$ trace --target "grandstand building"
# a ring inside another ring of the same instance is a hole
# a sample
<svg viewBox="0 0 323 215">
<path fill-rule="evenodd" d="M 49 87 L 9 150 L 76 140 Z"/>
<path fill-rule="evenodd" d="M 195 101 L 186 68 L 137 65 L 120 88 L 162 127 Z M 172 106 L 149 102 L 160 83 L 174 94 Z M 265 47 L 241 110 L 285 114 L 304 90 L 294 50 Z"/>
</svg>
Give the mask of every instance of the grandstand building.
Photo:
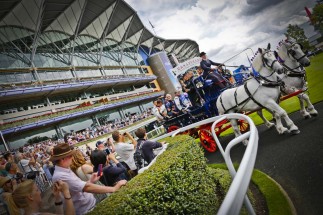
<svg viewBox="0 0 323 215">
<path fill-rule="evenodd" d="M 134 113 L 142 113 L 152 106 L 152 100 L 165 94 L 148 62 L 151 55 L 164 51 L 166 56 L 175 56 L 180 63 L 199 54 L 198 44 L 194 41 L 186 39 L 180 40 L 169 40 L 158 37 L 150 32 L 143 24 L 134 9 L 122 0 L 13 0 L 0 2 L 0 143 L 0 149 L 16 148 L 25 144 L 29 139 L 37 136 L 62 138 L 68 132 L 82 130 L 94 124 L 98 125 L 120 119 Z"/>
</svg>

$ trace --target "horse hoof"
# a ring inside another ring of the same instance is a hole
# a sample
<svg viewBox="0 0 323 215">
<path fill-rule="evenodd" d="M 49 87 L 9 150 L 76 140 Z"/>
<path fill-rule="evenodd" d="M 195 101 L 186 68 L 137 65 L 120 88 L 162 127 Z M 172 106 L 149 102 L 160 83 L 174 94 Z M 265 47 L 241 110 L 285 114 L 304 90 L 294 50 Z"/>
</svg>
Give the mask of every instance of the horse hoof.
<svg viewBox="0 0 323 215">
<path fill-rule="evenodd" d="M 309 114 L 314 117 L 318 116 L 318 113 L 312 113 L 314 114 Z"/>
<path fill-rule="evenodd" d="M 296 135 L 300 133 L 300 130 L 293 130 L 289 132 L 293 135 Z"/>
<path fill-rule="evenodd" d="M 303 119 L 307 119 L 311 118 L 311 115 L 307 115 L 303 117 L 305 118 Z"/>
<path fill-rule="evenodd" d="M 289 131 L 287 130 L 283 130 L 285 131 L 282 131 L 278 134 L 283 135 L 289 133 Z"/>
</svg>

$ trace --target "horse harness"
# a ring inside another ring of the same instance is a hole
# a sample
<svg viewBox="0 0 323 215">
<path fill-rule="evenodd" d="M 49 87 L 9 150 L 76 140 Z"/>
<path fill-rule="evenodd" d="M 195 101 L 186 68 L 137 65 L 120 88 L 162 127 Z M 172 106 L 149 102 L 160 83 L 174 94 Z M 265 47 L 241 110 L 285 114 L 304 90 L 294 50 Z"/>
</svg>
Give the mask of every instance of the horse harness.
<svg viewBox="0 0 323 215">
<path fill-rule="evenodd" d="M 298 61 L 302 59 L 307 56 L 304 52 L 304 55 L 299 58 L 298 59 L 293 56 L 296 54 L 295 50 L 287 49 L 288 56 L 289 54 L 294 60 Z M 297 44 L 301 47 L 302 50 L 303 48 L 303 46 L 299 43 L 292 43 L 290 47 L 291 49 L 294 45 L 298 45 Z"/>
<path fill-rule="evenodd" d="M 266 108 L 264 106 L 255 99 L 253 95 L 257 92 L 260 86 L 262 86 L 270 88 L 280 87 L 284 85 L 284 82 L 278 77 L 277 76 L 277 81 L 272 81 L 267 78 L 271 76 L 274 74 L 274 69 L 273 72 L 271 74 L 266 77 L 259 74 L 259 77 L 253 76 L 255 80 L 259 83 L 258 87 L 254 93 L 252 94 L 248 88 L 247 85 L 248 82 L 244 83 L 244 87 L 246 94 L 247 92 L 248 97 L 239 103 L 238 104 L 237 97 L 237 87 L 234 93 L 235 102 L 236 104 L 235 106 L 228 109 L 225 108 L 222 99 L 222 95 L 220 95 L 220 102 L 222 107 L 224 111 L 224 113 L 226 113 L 231 110 L 232 110 L 245 103 L 245 105 L 251 100 L 256 103 L 256 104 L 262 108 Z M 274 64 L 277 60 L 274 60 L 269 67 L 265 58 L 265 61 L 263 57 L 262 58 L 263 64 L 271 69 L 273 69 L 272 68 Z M 280 98 L 280 94 L 278 97 L 278 101 L 275 102 L 279 103 L 278 102 Z M 262 56 L 267 53 L 266 51 Z M 237 111 L 235 112 L 240 112 L 238 111 Z"/>
</svg>

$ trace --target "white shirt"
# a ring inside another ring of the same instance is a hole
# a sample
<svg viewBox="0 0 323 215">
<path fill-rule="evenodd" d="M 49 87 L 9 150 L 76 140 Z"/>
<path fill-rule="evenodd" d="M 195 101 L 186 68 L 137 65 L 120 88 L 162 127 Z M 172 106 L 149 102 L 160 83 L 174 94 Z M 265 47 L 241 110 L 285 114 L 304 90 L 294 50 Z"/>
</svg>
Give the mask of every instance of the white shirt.
<svg viewBox="0 0 323 215">
<path fill-rule="evenodd" d="M 34 166 L 30 165 L 28 165 L 30 161 L 29 159 L 23 159 L 19 161 L 18 166 L 22 171 L 24 173 L 28 173 L 33 171 L 37 171 L 37 170 Z"/>
<path fill-rule="evenodd" d="M 134 161 L 134 156 L 133 156 L 135 152 L 135 148 L 133 144 L 124 143 L 120 142 L 115 144 L 115 150 L 120 157 L 119 161 L 123 161 L 124 162 L 128 165 L 131 170 L 136 170 L 137 168 Z"/>
<path fill-rule="evenodd" d="M 67 168 L 64 168 L 56 165 L 55 168 L 54 174 L 52 179 L 54 183 L 55 182 L 59 180 L 61 180 L 67 183 L 69 187 L 69 189 L 73 202 L 76 214 L 81 215 L 85 214 L 91 210 L 96 204 L 96 200 L 93 194 L 85 192 L 82 191 L 84 187 L 87 182 L 83 181 L 78 177 L 77 177 L 73 171 Z"/>
<path fill-rule="evenodd" d="M 152 114 L 159 120 L 163 120 L 164 119 L 159 112 L 158 108 L 155 106 L 152 108 Z"/>
</svg>

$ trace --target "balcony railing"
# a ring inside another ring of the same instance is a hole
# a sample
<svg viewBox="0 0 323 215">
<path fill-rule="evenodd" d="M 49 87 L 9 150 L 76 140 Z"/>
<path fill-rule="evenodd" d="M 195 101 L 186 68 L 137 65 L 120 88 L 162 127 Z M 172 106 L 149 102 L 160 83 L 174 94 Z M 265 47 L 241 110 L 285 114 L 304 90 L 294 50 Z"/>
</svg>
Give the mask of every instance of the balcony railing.
<svg viewBox="0 0 323 215">
<path fill-rule="evenodd" d="M 12 83 L 4 85 L 5 84 L 0 84 L 0 98 L 5 97 L 26 94 L 30 94 L 40 92 L 52 92 L 61 90 L 65 89 L 78 88 L 82 88 L 86 89 L 98 85 L 105 85 L 109 84 L 116 87 L 119 83 L 121 84 L 125 82 L 154 81 L 157 77 L 154 75 L 116 75 L 114 76 L 108 76 L 104 78 L 100 79 L 92 80 L 93 79 L 87 80 L 89 79 L 83 80 L 69 80 L 68 79 L 66 83 L 62 82 L 54 83 L 53 82 L 43 83 L 36 82 L 32 85 L 25 85 L 17 86 Z"/>
<path fill-rule="evenodd" d="M 0 129 L 4 135 L 5 134 L 20 131 L 46 125 L 61 121 L 67 119 L 79 117 L 86 115 L 95 113 L 96 112 L 114 108 L 121 106 L 130 104 L 136 102 L 142 101 L 148 99 L 154 98 L 163 95 L 164 93 L 162 90 L 161 92 L 149 93 L 133 96 L 128 96 L 130 97 L 110 101 L 106 104 L 104 103 L 100 103 L 92 105 L 76 108 L 70 110 L 66 110 L 50 114 L 40 116 L 32 118 L 7 123 L 0 125 Z"/>
</svg>

